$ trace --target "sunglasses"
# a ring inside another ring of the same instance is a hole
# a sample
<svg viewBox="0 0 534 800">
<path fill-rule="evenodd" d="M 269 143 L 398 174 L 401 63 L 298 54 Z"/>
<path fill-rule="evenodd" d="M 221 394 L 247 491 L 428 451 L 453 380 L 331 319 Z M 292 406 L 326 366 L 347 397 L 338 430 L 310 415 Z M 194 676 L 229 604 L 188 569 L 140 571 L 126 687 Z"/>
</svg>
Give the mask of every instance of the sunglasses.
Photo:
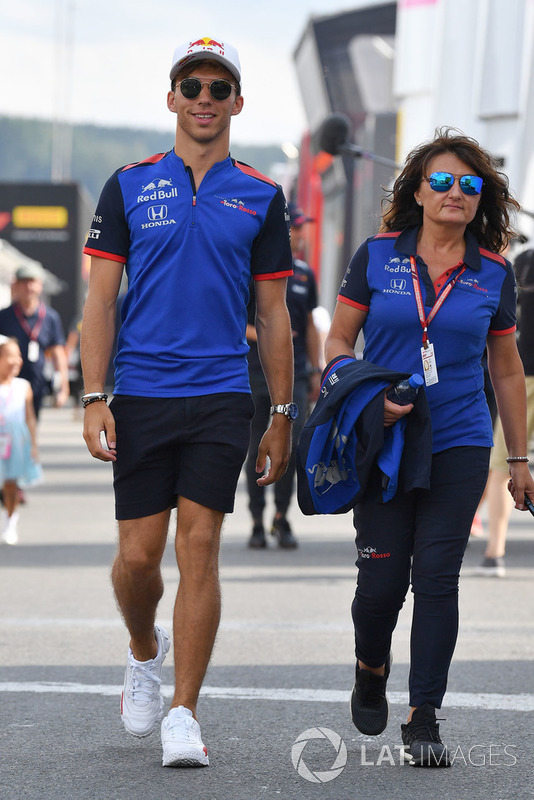
<svg viewBox="0 0 534 800">
<path fill-rule="evenodd" d="M 188 99 L 196 99 L 200 94 L 204 85 L 208 85 L 212 98 L 218 101 L 223 101 L 229 98 L 233 89 L 235 88 L 233 84 L 224 79 L 218 79 L 211 81 L 201 81 L 197 78 L 193 77 L 189 77 L 177 83 L 183 96 Z"/>
<path fill-rule="evenodd" d="M 434 172 L 427 178 L 423 179 L 428 181 L 431 189 L 437 192 L 445 192 L 450 190 L 453 186 L 455 181 L 455 177 L 452 173 L 446 172 Z M 480 194 L 483 184 L 483 179 L 477 176 L 471 175 L 464 175 L 459 178 L 459 186 L 463 193 L 469 195 L 476 195 Z"/>
</svg>

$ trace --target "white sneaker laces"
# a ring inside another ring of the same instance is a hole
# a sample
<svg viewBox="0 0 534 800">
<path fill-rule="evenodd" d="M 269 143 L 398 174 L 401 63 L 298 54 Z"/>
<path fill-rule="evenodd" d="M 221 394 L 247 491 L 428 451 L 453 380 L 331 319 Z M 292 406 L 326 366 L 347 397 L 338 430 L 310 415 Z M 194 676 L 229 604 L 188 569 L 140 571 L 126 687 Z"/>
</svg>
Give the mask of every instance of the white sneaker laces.
<svg viewBox="0 0 534 800">
<path fill-rule="evenodd" d="M 162 681 L 163 680 L 153 673 L 151 668 L 135 664 L 130 664 L 131 695 L 134 702 L 149 702 L 153 700 L 157 694 Z"/>
<path fill-rule="evenodd" d="M 197 722 L 194 718 L 182 717 L 179 719 L 168 723 L 166 727 L 167 729 L 167 738 L 173 741 L 180 742 L 187 741 L 191 743 L 200 744 L 200 729 Z"/>
</svg>

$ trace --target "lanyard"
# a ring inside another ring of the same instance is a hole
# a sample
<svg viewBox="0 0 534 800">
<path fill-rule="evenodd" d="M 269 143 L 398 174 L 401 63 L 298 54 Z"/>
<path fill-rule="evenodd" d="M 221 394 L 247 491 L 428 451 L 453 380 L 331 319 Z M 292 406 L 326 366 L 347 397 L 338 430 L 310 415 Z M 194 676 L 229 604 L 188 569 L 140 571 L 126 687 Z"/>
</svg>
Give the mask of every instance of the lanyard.
<svg viewBox="0 0 534 800">
<path fill-rule="evenodd" d="M 423 303 L 418 272 L 415 258 L 410 255 L 411 272 L 415 296 L 419 318 L 423 331 L 423 345 L 425 349 L 428 348 L 428 327 L 430 323 L 434 318 L 453 288 L 459 278 L 466 269 L 465 265 L 449 284 L 445 288 L 439 296 L 427 317 L 425 317 L 424 305 Z"/>
<path fill-rule="evenodd" d="M 31 341 L 37 341 L 38 336 L 42 327 L 44 319 L 46 315 L 46 306 L 41 302 L 39 306 L 38 317 L 33 327 L 29 326 L 26 318 L 22 313 L 18 305 L 14 305 L 14 312 L 21 326 Z"/>
</svg>

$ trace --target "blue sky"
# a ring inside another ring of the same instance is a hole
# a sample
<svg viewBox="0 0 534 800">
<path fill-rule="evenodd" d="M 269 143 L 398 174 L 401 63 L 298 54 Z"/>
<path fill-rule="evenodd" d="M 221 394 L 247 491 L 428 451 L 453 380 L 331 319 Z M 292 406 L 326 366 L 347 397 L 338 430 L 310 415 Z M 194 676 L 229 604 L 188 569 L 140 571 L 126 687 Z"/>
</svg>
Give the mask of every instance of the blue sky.
<svg viewBox="0 0 534 800">
<path fill-rule="evenodd" d="M 293 53 L 311 16 L 322 16 L 357 7 L 361 0 L 269 0 L 265 2 L 245 2 L 239 0 L 151 0 L 143 4 L 122 0 L 0 0 L 0 73 L 2 77 L 0 96 L 0 114 L 44 118 L 64 117 L 74 122 L 152 128 L 173 133 L 175 118 L 166 108 L 167 78 L 174 48 L 179 42 L 204 36 L 228 40 L 238 48 L 242 65 L 245 106 L 241 115 L 232 121 L 232 139 L 237 142 L 257 144 L 292 142 L 297 145 L 306 126 L 293 63 Z M 69 41 L 69 47 L 57 46 L 60 41 Z"/>
</svg>

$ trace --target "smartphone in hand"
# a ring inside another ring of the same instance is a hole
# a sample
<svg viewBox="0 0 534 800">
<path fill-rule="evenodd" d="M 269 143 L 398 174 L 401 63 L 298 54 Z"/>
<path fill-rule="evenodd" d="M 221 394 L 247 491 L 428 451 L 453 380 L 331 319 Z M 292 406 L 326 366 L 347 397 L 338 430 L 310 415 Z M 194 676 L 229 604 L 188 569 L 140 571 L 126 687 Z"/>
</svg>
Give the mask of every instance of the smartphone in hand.
<svg viewBox="0 0 534 800">
<path fill-rule="evenodd" d="M 534 516 L 534 504 L 530 498 L 526 495 L 525 494 L 524 503 L 532 515 Z"/>
</svg>

